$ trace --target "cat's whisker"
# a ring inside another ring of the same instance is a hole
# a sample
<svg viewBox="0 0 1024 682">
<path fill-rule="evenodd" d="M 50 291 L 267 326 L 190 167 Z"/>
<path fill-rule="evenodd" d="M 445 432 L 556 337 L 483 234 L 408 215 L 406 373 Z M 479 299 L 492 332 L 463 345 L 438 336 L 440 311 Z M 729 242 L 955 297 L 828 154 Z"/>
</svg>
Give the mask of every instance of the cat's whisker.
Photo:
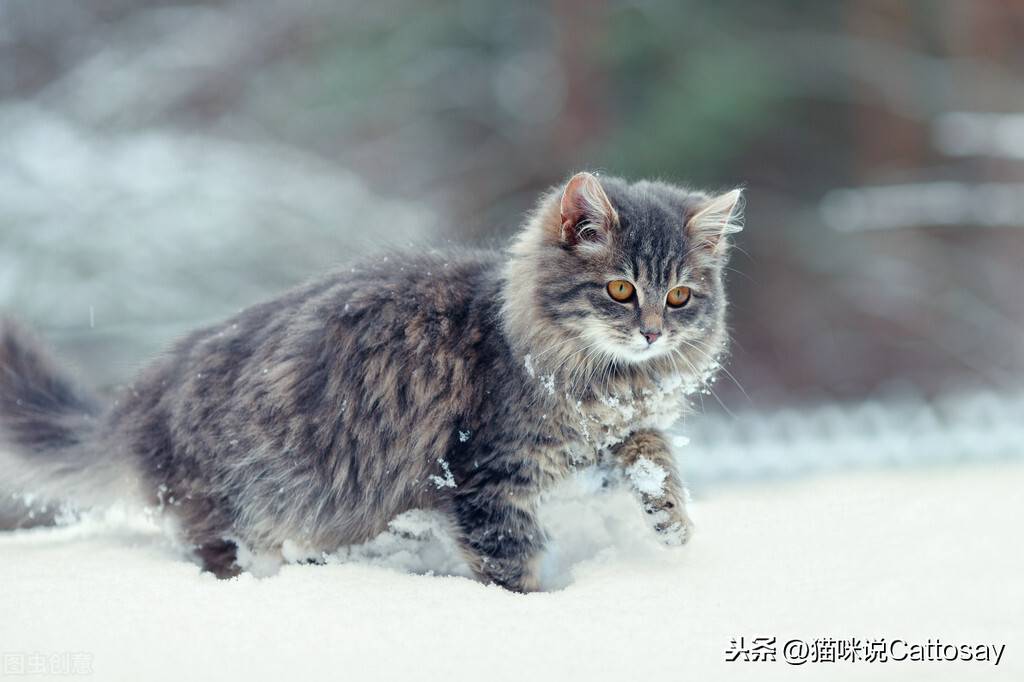
<svg viewBox="0 0 1024 682">
<path fill-rule="evenodd" d="M 602 369 L 607 365 L 609 357 L 613 357 L 599 344 L 596 349 L 597 353 L 591 353 L 588 357 L 588 363 L 592 357 L 594 361 L 589 363 L 588 370 L 590 371 L 586 375 L 586 380 L 584 385 L 590 387 L 593 391 L 593 380 L 594 374 Z"/>
<path fill-rule="evenodd" d="M 578 381 L 582 374 L 588 370 L 590 358 L 600 351 L 599 342 L 594 342 L 588 346 L 588 350 L 585 355 L 576 364 L 571 371 L 569 375 L 568 386 L 568 390 L 571 395 L 576 395 L 576 388 Z"/>
<path fill-rule="evenodd" d="M 756 281 L 753 277 L 748 274 L 730 266 L 727 266 L 722 269 L 738 274 L 737 275 L 744 278 L 752 283 L 756 283 Z"/>
<path fill-rule="evenodd" d="M 693 343 L 683 340 L 682 341 L 684 344 L 701 354 L 710 361 L 716 364 L 718 369 L 736 385 L 748 402 L 753 402 L 744 388 L 731 372 L 723 365 L 725 364 L 713 356 Z"/>
<path fill-rule="evenodd" d="M 572 375 L 576 368 L 580 366 L 584 359 L 584 355 L 591 349 L 597 346 L 600 342 L 598 339 L 577 349 L 571 354 L 566 359 L 558 369 L 562 368 L 567 364 L 569 360 L 576 360 L 571 370 L 567 374 L 567 381 Z"/>
<path fill-rule="evenodd" d="M 699 378 L 699 373 L 697 369 L 679 348 L 673 348 L 670 357 L 678 354 L 679 358 L 689 367 L 691 372 L 695 378 Z M 698 391 L 698 396 L 701 406 L 701 410 L 702 414 L 706 412 L 702 391 Z"/>
<path fill-rule="evenodd" d="M 568 338 L 557 341 L 553 343 L 544 350 L 536 354 L 531 356 L 534 361 L 538 361 L 552 352 L 564 348 L 568 345 L 579 340 L 584 337 L 582 333 L 577 333 Z"/>
<path fill-rule="evenodd" d="M 613 369 L 613 360 L 605 359 L 604 365 L 604 369 L 601 373 L 596 383 L 601 386 L 601 391 L 603 395 L 609 398 L 612 397 L 612 392 L 610 384 L 611 373 Z"/>
<path fill-rule="evenodd" d="M 575 349 L 568 353 L 560 360 L 559 364 L 549 371 L 536 360 L 540 355 L 530 357 L 534 375 L 533 380 L 542 381 L 544 377 L 550 377 L 550 381 L 557 381 L 562 369 L 569 361 L 573 359 L 583 350 L 590 346 L 583 346 L 583 349 Z M 582 338 L 583 334 L 577 334 L 572 337 L 553 344 L 546 349 L 542 354 L 550 354 L 553 350 L 562 349 L 574 342 Z M 545 394 L 538 392 L 530 403 L 530 407 L 534 406 L 543 399 Z"/>
<path fill-rule="evenodd" d="M 735 414 L 720 398 L 715 391 L 713 386 L 707 381 L 701 380 L 697 369 L 693 365 L 691 361 L 680 351 L 680 355 L 693 369 L 703 389 L 714 398 L 730 417 L 736 418 Z M 683 342 L 700 353 L 701 351 L 684 340 Z M 698 394 L 702 395 L 703 391 Z M 702 409 L 703 407 L 703 399 L 702 401 Z"/>
<path fill-rule="evenodd" d="M 576 382 L 576 376 L 577 372 L 585 370 L 590 357 L 594 354 L 594 349 L 599 347 L 602 341 L 599 337 L 577 351 L 576 356 L 577 361 L 567 374 L 567 389 L 570 393 L 574 394 Z"/>
<path fill-rule="evenodd" d="M 554 383 L 561 376 L 563 368 L 572 360 L 576 360 L 578 365 L 581 362 L 580 357 L 586 350 L 596 345 L 600 341 L 594 341 L 567 354 L 556 367 L 549 372 L 543 372 L 535 367 L 535 371 L 539 376 L 549 376 Z M 541 400 L 545 395 L 539 391 L 531 403 L 531 407 Z M 582 333 L 564 343 L 560 344 L 562 348 L 570 341 L 574 341 L 582 337 Z M 568 380 L 571 375 L 571 372 L 566 375 L 566 386 L 568 386 Z"/>
<path fill-rule="evenodd" d="M 615 371 L 617 363 L 617 359 L 612 356 L 605 357 L 605 367 L 602 373 L 602 380 L 604 384 L 604 393 L 610 396 L 611 390 L 609 385 L 614 371 Z"/>
</svg>

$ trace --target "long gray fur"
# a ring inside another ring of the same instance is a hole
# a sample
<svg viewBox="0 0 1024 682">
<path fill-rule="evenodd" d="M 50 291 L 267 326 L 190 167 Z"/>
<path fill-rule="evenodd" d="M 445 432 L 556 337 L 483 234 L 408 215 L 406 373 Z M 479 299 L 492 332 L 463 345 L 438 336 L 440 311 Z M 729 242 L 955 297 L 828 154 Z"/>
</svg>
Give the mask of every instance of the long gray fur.
<svg viewBox="0 0 1024 682">
<path fill-rule="evenodd" d="M 687 397 L 712 377 L 726 345 L 724 270 L 729 232 L 737 229 L 736 201 L 662 184 L 581 175 L 545 196 L 507 252 L 461 251 L 387 256 L 328 276 L 189 336 L 152 364 L 112 405 L 104 406 L 59 374 L 26 333 L 8 321 L 0 327 L 0 439 L 0 486 L 88 505 L 130 491 L 173 516 L 204 567 L 222 577 L 237 574 L 239 544 L 258 554 L 278 555 L 287 539 L 323 553 L 374 537 L 397 515 L 414 507 L 446 513 L 469 563 L 480 578 L 520 592 L 538 589 L 536 563 L 546 539 L 535 513 L 541 493 L 580 467 L 604 462 L 634 477 L 664 479 L 660 489 L 638 481 L 636 492 L 656 529 L 668 543 L 683 543 L 691 528 L 670 449 L 659 431 L 687 410 Z M 638 292 L 632 306 L 612 301 L 605 288 L 609 280 L 633 281 Z M 647 357 L 635 337 L 652 325 L 659 325 L 664 349 Z M 685 309 L 665 307 L 665 292 L 683 283 L 694 295 Z"/>
</svg>

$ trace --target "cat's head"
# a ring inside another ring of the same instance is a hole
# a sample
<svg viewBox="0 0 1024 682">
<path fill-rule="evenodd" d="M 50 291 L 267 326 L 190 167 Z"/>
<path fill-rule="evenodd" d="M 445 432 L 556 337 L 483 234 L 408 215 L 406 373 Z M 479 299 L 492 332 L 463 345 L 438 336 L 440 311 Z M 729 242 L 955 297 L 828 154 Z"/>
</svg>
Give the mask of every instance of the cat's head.
<svg viewBox="0 0 1024 682">
<path fill-rule="evenodd" d="M 532 354 L 563 358 L 577 354 L 584 362 L 625 367 L 673 367 L 698 379 L 712 370 L 727 341 L 725 316 L 726 300 L 722 274 L 728 260 L 730 235 L 740 230 L 741 193 L 738 189 L 714 196 L 659 182 L 635 182 L 580 173 L 543 198 L 533 218 L 514 243 L 507 273 L 505 314 L 508 330 L 526 342 Z"/>
</svg>

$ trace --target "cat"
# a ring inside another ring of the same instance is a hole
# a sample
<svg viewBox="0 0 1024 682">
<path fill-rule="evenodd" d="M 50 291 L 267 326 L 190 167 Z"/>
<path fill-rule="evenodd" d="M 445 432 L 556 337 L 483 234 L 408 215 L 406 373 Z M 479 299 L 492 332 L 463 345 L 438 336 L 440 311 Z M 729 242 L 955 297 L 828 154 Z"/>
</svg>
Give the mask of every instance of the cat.
<svg viewBox="0 0 1024 682">
<path fill-rule="evenodd" d="M 170 515 L 201 566 L 221 578 L 240 573 L 239 550 L 278 557 L 286 540 L 322 553 L 372 538 L 403 511 L 422 507 L 443 512 L 470 567 L 479 579 L 519 592 L 538 590 L 538 561 L 547 540 L 535 514 L 541 494 L 579 468 L 599 464 L 617 470 L 632 486 L 655 531 L 668 544 L 682 544 L 692 532 L 683 489 L 664 431 L 689 407 L 687 398 L 713 378 L 727 345 L 725 271 L 732 234 L 740 229 L 741 191 L 713 195 L 658 182 L 634 182 L 582 172 L 543 196 L 507 250 L 395 254 L 322 278 L 184 338 L 108 405 L 82 390 L 55 367 L 27 332 L 9 320 L 0 327 L 0 486 L 87 507 L 130 494 Z"/>
</svg>

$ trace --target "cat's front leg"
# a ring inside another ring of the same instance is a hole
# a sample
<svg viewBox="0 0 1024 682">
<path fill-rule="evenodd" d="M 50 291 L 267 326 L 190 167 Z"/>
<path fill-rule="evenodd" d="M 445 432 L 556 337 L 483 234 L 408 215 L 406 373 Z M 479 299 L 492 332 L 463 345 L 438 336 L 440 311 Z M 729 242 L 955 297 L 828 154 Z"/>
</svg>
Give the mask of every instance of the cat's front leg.
<svg viewBox="0 0 1024 682">
<path fill-rule="evenodd" d="M 655 430 L 642 430 L 633 433 L 625 440 L 611 449 L 614 459 L 623 472 L 630 486 L 638 496 L 655 530 L 664 543 L 670 545 L 681 545 L 687 542 L 693 531 L 693 524 L 688 515 L 685 507 L 686 497 L 669 445 L 662 434 Z"/>
<path fill-rule="evenodd" d="M 455 494 L 454 511 L 460 544 L 471 567 L 479 578 L 517 592 L 530 592 L 539 590 L 538 562 L 545 540 L 545 534 L 538 524 L 534 511 L 535 499 L 519 497 L 509 486 L 495 483 Z"/>
</svg>

